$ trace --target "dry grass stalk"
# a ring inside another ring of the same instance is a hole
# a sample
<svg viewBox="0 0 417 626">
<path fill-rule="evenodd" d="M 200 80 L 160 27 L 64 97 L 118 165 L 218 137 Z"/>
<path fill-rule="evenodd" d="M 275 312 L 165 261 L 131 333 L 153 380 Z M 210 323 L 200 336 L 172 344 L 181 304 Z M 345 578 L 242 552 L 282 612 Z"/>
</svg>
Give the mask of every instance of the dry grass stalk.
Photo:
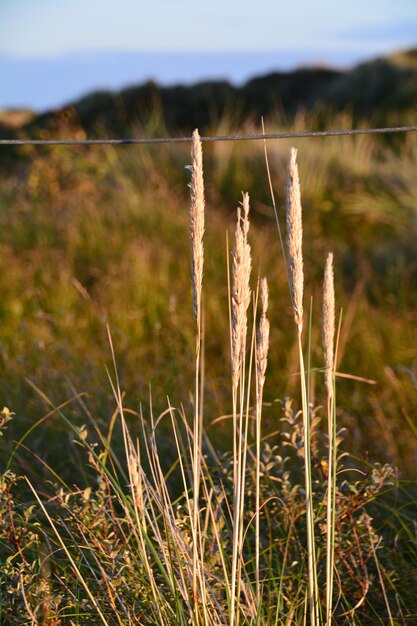
<svg viewBox="0 0 417 626">
<path fill-rule="evenodd" d="M 204 214 L 205 210 L 203 168 L 202 145 L 197 128 L 192 135 L 191 157 L 192 157 L 190 191 L 190 227 L 193 300 L 193 313 L 197 323 L 196 342 L 195 395 L 192 458 L 193 490 L 192 517 L 193 559 L 192 575 L 193 579 L 193 594 L 195 606 L 195 616 L 199 614 L 198 603 L 199 560 L 203 562 L 203 555 L 198 553 L 200 525 L 199 502 L 201 471 L 201 454 L 202 420 L 203 416 L 201 391 L 202 387 L 202 379 L 200 379 L 201 365 L 202 330 L 202 312 L 201 308 L 204 252 L 203 244 L 204 228 Z M 200 583 L 200 592 L 204 591 Z"/>
<path fill-rule="evenodd" d="M 312 498 L 311 433 L 311 423 L 306 381 L 306 376 L 301 337 L 303 325 L 303 290 L 304 284 L 302 242 L 302 217 L 301 196 L 298 169 L 296 160 L 297 152 L 296 148 L 290 148 L 290 160 L 288 170 L 286 220 L 287 231 L 288 271 L 291 297 L 298 338 L 303 425 L 305 468 L 306 519 L 309 586 L 308 590 L 310 609 L 310 620 L 311 626 L 319 626 L 319 615 L 318 610 L 319 600 L 314 529 L 314 516 Z"/>
<path fill-rule="evenodd" d="M 192 139 L 191 158 L 192 156 L 190 193 L 191 198 L 190 207 L 190 225 L 192 272 L 193 304 L 194 316 L 196 320 L 200 319 L 201 300 L 204 254 L 203 246 L 204 226 L 204 214 L 205 208 L 204 191 L 203 168 L 202 145 L 197 128 L 193 133 Z"/>
<path fill-rule="evenodd" d="M 326 623 L 330 625 L 332 621 L 332 609 L 334 570 L 335 517 L 336 497 L 336 419 L 334 401 L 334 368 L 335 305 L 333 258 L 333 254 L 329 253 L 327 257 L 324 275 L 323 296 L 323 321 L 322 336 L 325 366 L 325 383 L 328 399 L 328 452 L 329 456 L 327 517 L 326 532 L 327 536 L 326 545 Z"/>
<path fill-rule="evenodd" d="M 287 205 L 286 218 L 287 234 L 286 239 L 287 243 L 290 287 L 294 316 L 298 331 L 301 334 L 303 323 L 303 287 L 304 283 L 302 245 L 302 215 L 301 198 L 298 169 L 296 160 L 297 152 L 296 148 L 290 148 L 290 161 L 288 169 L 287 194 Z"/>
<path fill-rule="evenodd" d="M 265 376 L 269 346 L 269 339 L 270 325 L 266 315 L 268 307 L 269 292 L 266 278 L 262 278 L 260 284 L 260 295 L 262 311 L 258 329 L 258 335 L 256 349 L 256 387 L 257 391 L 256 414 L 256 505 L 255 509 L 256 513 L 255 523 L 256 529 L 255 561 L 256 579 L 256 596 L 258 607 L 261 600 L 260 575 L 260 488 L 261 426 L 263 389 L 265 381 Z"/>
<path fill-rule="evenodd" d="M 233 250 L 232 279 L 232 374 L 233 388 L 236 389 L 238 384 L 241 368 L 244 358 L 246 347 L 247 325 L 247 310 L 249 306 L 251 298 L 251 293 L 249 284 L 251 269 L 251 253 L 250 246 L 247 241 L 247 237 L 249 229 L 249 196 L 247 193 L 243 195 L 242 210 L 240 206 L 237 211 L 237 221 L 235 235 L 235 246 Z"/>
<path fill-rule="evenodd" d="M 333 254 L 329 253 L 327 257 L 324 276 L 323 301 L 323 321 L 322 336 L 325 366 L 325 384 L 329 398 L 333 397 L 333 382 L 334 360 L 334 347 L 335 325 L 335 304 L 334 283 L 333 260 Z"/>
<path fill-rule="evenodd" d="M 243 589 L 241 575 L 241 545 L 243 534 L 242 518 L 244 503 L 245 479 L 244 469 L 246 461 L 246 447 L 244 427 L 245 365 L 247 328 L 247 310 L 251 301 L 250 279 L 251 269 L 251 250 L 247 240 L 249 229 L 249 194 L 243 194 L 242 205 L 237 208 L 237 221 L 235 235 L 235 244 L 232 254 L 231 316 L 231 349 L 233 400 L 233 465 L 234 469 L 233 538 L 231 585 L 231 619 L 230 626 L 234 626 L 239 610 L 238 606 L 240 601 L 240 593 Z M 240 384 L 240 401 L 238 410 L 238 402 L 239 382 Z"/>
</svg>

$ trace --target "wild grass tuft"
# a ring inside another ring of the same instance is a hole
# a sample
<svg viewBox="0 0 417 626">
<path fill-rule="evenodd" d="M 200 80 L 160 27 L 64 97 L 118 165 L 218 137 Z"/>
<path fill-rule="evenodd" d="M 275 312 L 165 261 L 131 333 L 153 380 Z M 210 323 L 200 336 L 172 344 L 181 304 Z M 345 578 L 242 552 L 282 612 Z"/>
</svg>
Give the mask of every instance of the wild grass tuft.
<svg viewBox="0 0 417 626">
<path fill-rule="evenodd" d="M 176 327 L 185 339 L 184 354 L 172 348 L 173 363 L 193 389 L 188 402 L 164 400 L 150 393 L 148 402 L 132 406 L 115 361 L 123 361 L 124 333 L 109 334 L 112 363 L 108 376 L 113 398 L 108 420 L 92 415 L 86 396 L 73 389 L 70 401 L 58 403 L 51 392 L 30 381 L 30 389 L 48 411 L 16 442 L 0 476 L 0 623 L 6 625 L 93 625 L 256 626 L 405 623 L 416 617 L 415 593 L 417 544 L 413 522 L 417 504 L 390 466 L 354 459 L 341 450 L 341 435 L 336 430 L 336 377 L 343 335 L 335 342 L 335 308 L 333 256 L 328 254 L 324 273 L 323 328 L 324 369 L 317 356 L 313 303 L 307 320 L 303 299 L 312 273 L 303 258 L 301 193 L 296 150 L 292 148 L 287 173 L 287 267 L 276 278 L 272 262 L 261 268 L 271 278 L 261 278 L 255 291 L 251 285 L 252 266 L 269 253 L 278 265 L 276 241 L 273 254 L 267 246 L 256 244 L 254 210 L 249 224 L 249 195 L 245 193 L 238 208 L 228 289 L 218 286 L 210 261 L 219 254 L 218 233 L 225 222 L 214 215 L 206 225 L 201 141 L 196 130 L 192 139 L 189 225 L 191 242 L 191 288 L 175 295 L 165 274 L 164 288 L 180 300 L 169 304 L 174 319 L 184 302 L 190 316 L 181 315 Z M 225 345 L 227 322 L 219 324 L 219 309 L 226 320 L 228 299 L 230 318 L 230 361 L 223 365 L 225 350 L 217 355 L 219 379 L 231 371 L 231 392 L 221 414 L 213 412 L 206 381 L 205 348 L 213 333 L 222 334 Z M 65 458 L 74 458 L 82 478 L 61 475 L 48 455 L 31 454 L 27 442 L 51 418 L 61 432 L 70 434 L 65 441 Z M 271 366 L 281 348 L 282 328 L 269 322 L 272 315 L 277 319 L 294 318 L 292 362 L 294 399 L 275 400 L 279 382 Z M 130 251 L 131 269 L 139 290 L 140 267 L 153 277 L 147 285 L 157 291 L 155 272 L 158 255 L 145 256 L 146 236 Z M 98 280 L 110 285 L 110 277 L 95 274 L 91 273 L 74 289 L 87 307 L 95 308 L 94 286 Z M 143 333 L 152 332 L 155 352 L 171 337 L 142 317 Z M 20 417 L 4 407 L 0 424 L 7 440 Z M 162 222 L 161 229 L 173 228 L 186 250 L 187 219 L 178 216 L 174 226 Z M 287 275 L 290 283 L 291 307 L 278 306 L 278 286 L 284 288 Z M 182 260 L 158 250 L 174 275 Z M 132 307 L 132 328 L 138 323 L 137 299 L 131 304 L 125 293 L 125 307 Z M 153 322 L 160 320 L 163 303 L 155 304 Z M 131 208 L 138 226 L 152 228 Z M 315 400 L 315 396 L 328 398 L 324 412 Z M 162 373 L 174 365 L 158 360 Z M 205 338 L 206 310 L 210 331 Z M 205 294 L 203 299 L 203 234 Z M 391 382 L 402 393 L 394 374 Z"/>
</svg>

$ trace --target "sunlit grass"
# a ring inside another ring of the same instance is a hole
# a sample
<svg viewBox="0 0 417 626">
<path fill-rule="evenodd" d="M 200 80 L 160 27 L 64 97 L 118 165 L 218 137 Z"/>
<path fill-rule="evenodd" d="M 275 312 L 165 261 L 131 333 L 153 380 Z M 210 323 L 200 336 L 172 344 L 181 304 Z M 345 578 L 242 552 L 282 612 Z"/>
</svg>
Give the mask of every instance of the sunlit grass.
<svg viewBox="0 0 417 626">
<path fill-rule="evenodd" d="M 0 316 L 2 324 L 3 396 L 22 416 L 16 435 L 27 426 L 28 405 L 39 411 L 39 403 L 21 379 L 31 377 L 59 401 L 69 389 L 62 370 L 78 389 L 90 391 L 90 408 L 95 414 L 109 411 L 103 366 L 108 360 L 104 323 L 110 323 L 123 366 L 120 374 L 133 407 L 144 397 L 151 381 L 157 407 L 162 410 L 167 387 L 176 403 L 184 400 L 193 386 L 192 373 L 187 364 L 194 341 L 188 298 L 188 243 L 184 235 L 188 226 L 187 173 L 188 155 L 185 147 L 125 147 L 88 150 L 62 147 L 47 150 L 31 149 L 27 163 L 3 174 L 0 189 L 0 265 L 2 277 Z M 336 256 L 339 305 L 345 310 L 340 352 L 342 370 L 378 380 L 374 389 L 346 381 L 339 391 L 346 426 L 355 417 L 355 435 L 349 443 L 356 452 L 370 446 L 380 459 L 393 459 L 409 473 L 414 471 L 414 442 L 398 411 L 397 394 L 386 374 L 389 367 L 400 380 L 402 394 L 414 392 L 403 367 L 412 368 L 415 356 L 416 299 L 414 285 L 417 260 L 415 253 L 416 137 L 410 134 L 400 145 L 372 137 L 349 137 L 299 141 L 305 227 L 310 233 L 304 244 L 308 294 L 314 296 L 315 317 L 319 314 L 320 297 L 315 289 L 320 277 L 322 260 L 331 248 Z M 206 401 L 214 417 L 221 413 L 229 390 L 225 381 L 227 354 L 227 290 L 225 286 L 225 230 L 233 231 L 233 211 L 243 188 L 252 196 L 252 247 L 262 272 L 269 274 L 271 295 L 277 304 L 270 312 L 278 350 L 272 352 L 269 367 L 278 386 L 265 396 L 268 401 L 294 391 L 297 368 L 296 348 L 290 331 L 291 319 L 283 262 L 278 251 L 262 144 L 250 143 L 206 145 L 207 207 L 206 241 L 211 251 L 204 272 L 211 285 L 205 306 L 207 333 Z M 268 143 L 271 170 L 279 214 L 283 216 L 285 162 L 289 143 L 285 141 Z M 315 125 L 315 121 L 297 119 L 298 129 Z M 333 122 L 339 127 L 351 125 L 347 115 Z M 317 358 L 317 341 L 313 341 L 313 365 Z M 389 427 L 379 428 L 387 412 Z"/>
<path fill-rule="evenodd" d="M 416 570 L 411 558 L 417 550 L 413 522 L 416 500 L 391 466 L 362 461 L 370 447 L 373 457 L 398 462 L 404 475 L 411 468 L 417 442 L 410 408 L 415 389 L 411 345 L 414 297 L 406 294 L 395 277 L 411 282 L 414 274 L 411 249 L 414 144 L 402 145 L 401 171 L 387 170 L 389 161 L 400 166 L 398 153 L 369 138 L 359 141 L 343 138 L 326 152 L 312 142 L 300 149 L 304 224 L 304 276 L 298 275 L 300 232 L 288 240 L 290 297 L 266 180 L 258 184 L 265 167 L 263 148 L 251 145 L 222 157 L 220 146 L 209 148 L 205 161 L 207 202 L 203 301 L 194 280 L 194 314 L 189 280 L 188 199 L 186 194 L 188 154 L 167 149 L 122 152 L 112 149 L 77 155 L 65 148 L 33 158 L 24 177 L 17 171 L 6 180 L 2 194 L 14 207 L 0 216 L 3 272 L 3 396 L 16 415 L 4 408 L 0 425 L 6 429 L 0 443 L 5 452 L 0 484 L 1 624 L 140 624 L 251 625 L 408 623 L 415 615 Z M 320 336 L 322 275 L 327 251 L 334 248 L 337 302 L 345 305 L 335 361 L 326 387 Z M 259 363 L 257 325 L 258 275 L 268 275 L 271 331 L 266 381 Z M 267 150 L 282 221 L 287 148 L 281 145 Z M 250 231 L 247 195 L 235 226 L 233 194 L 246 177 L 252 190 Z M 389 244 L 389 254 L 400 264 L 385 275 L 382 242 Z M 343 447 L 353 453 L 344 459 L 336 427 L 347 426 Z M 236 243 L 227 245 L 225 229 L 236 232 Z M 303 287 L 311 306 L 302 314 Z M 337 411 L 330 396 L 337 380 Z M 397 188 L 397 211 L 391 208 Z"/>
</svg>

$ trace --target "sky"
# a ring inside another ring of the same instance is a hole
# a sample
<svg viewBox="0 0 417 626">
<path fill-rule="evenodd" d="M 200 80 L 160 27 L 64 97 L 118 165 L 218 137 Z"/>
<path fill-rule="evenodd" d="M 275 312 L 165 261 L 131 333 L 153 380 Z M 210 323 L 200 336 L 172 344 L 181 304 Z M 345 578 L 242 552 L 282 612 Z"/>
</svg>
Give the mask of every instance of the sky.
<svg viewBox="0 0 417 626">
<path fill-rule="evenodd" d="M 0 0 L 0 107 L 30 107 L 40 110 L 60 105 L 95 89 L 116 89 L 152 78 L 164 84 L 187 83 L 205 79 L 224 78 L 241 83 L 253 75 L 276 69 L 288 70 L 301 65 L 324 64 L 345 67 L 367 58 L 414 46 L 417 42 L 417 0 L 285 0 L 130 0 Z"/>
</svg>

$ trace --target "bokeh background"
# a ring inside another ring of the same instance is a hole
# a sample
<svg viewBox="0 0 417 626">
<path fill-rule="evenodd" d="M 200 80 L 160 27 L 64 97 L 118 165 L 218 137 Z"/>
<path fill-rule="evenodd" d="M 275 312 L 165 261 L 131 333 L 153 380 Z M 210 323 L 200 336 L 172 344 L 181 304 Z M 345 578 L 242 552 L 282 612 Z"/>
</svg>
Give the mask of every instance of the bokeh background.
<svg viewBox="0 0 417 626">
<path fill-rule="evenodd" d="M 262 116 L 268 131 L 298 131 L 416 124 L 417 80 L 417 5 L 414 0 L 377 0 L 315 3 L 302 0 L 296 3 L 237 1 L 198 3 L 187 0 L 98 1 L 2 0 L 0 7 L 0 133 L 3 138 L 64 138 L 189 136 L 196 126 L 204 134 L 259 132 Z M 43 464 L 32 464 L 35 452 L 60 472 L 78 472 L 79 452 L 62 421 L 49 407 L 69 401 L 65 409 L 72 421 L 80 425 L 94 418 L 105 432 L 115 406 L 106 370 L 113 368 L 106 327 L 111 329 L 121 385 L 132 416 L 149 410 L 151 394 L 155 416 L 166 408 L 166 399 L 192 413 L 194 333 L 189 272 L 188 211 L 189 145 L 52 147 L 0 147 L 0 401 L 17 413 L 1 446 L 24 437 L 30 453 L 21 445 L 13 461 L 43 476 Z M 338 381 L 338 419 L 352 456 L 394 462 L 404 477 L 415 476 L 417 453 L 416 423 L 417 303 L 417 134 L 306 139 L 267 143 L 279 219 L 283 228 L 288 150 L 293 143 L 298 148 L 303 199 L 306 308 L 312 297 L 312 402 L 324 404 L 321 339 L 321 279 L 327 251 L 334 250 L 338 310 L 343 309 L 338 368 L 346 376 Z M 279 427 L 283 397 L 297 395 L 297 347 L 267 175 L 262 142 L 206 144 L 204 148 L 207 206 L 205 285 L 206 331 L 205 421 L 218 446 L 227 441 L 228 421 L 209 424 L 230 410 L 226 231 L 232 241 L 236 210 L 243 189 L 250 192 L 254 268 L 252 287 L 260 271 L 270 279 L 271 346 L 265 395 L 265 428 Z M 65 459 L 55 442 L 67 442 Z"/>
</svg>

